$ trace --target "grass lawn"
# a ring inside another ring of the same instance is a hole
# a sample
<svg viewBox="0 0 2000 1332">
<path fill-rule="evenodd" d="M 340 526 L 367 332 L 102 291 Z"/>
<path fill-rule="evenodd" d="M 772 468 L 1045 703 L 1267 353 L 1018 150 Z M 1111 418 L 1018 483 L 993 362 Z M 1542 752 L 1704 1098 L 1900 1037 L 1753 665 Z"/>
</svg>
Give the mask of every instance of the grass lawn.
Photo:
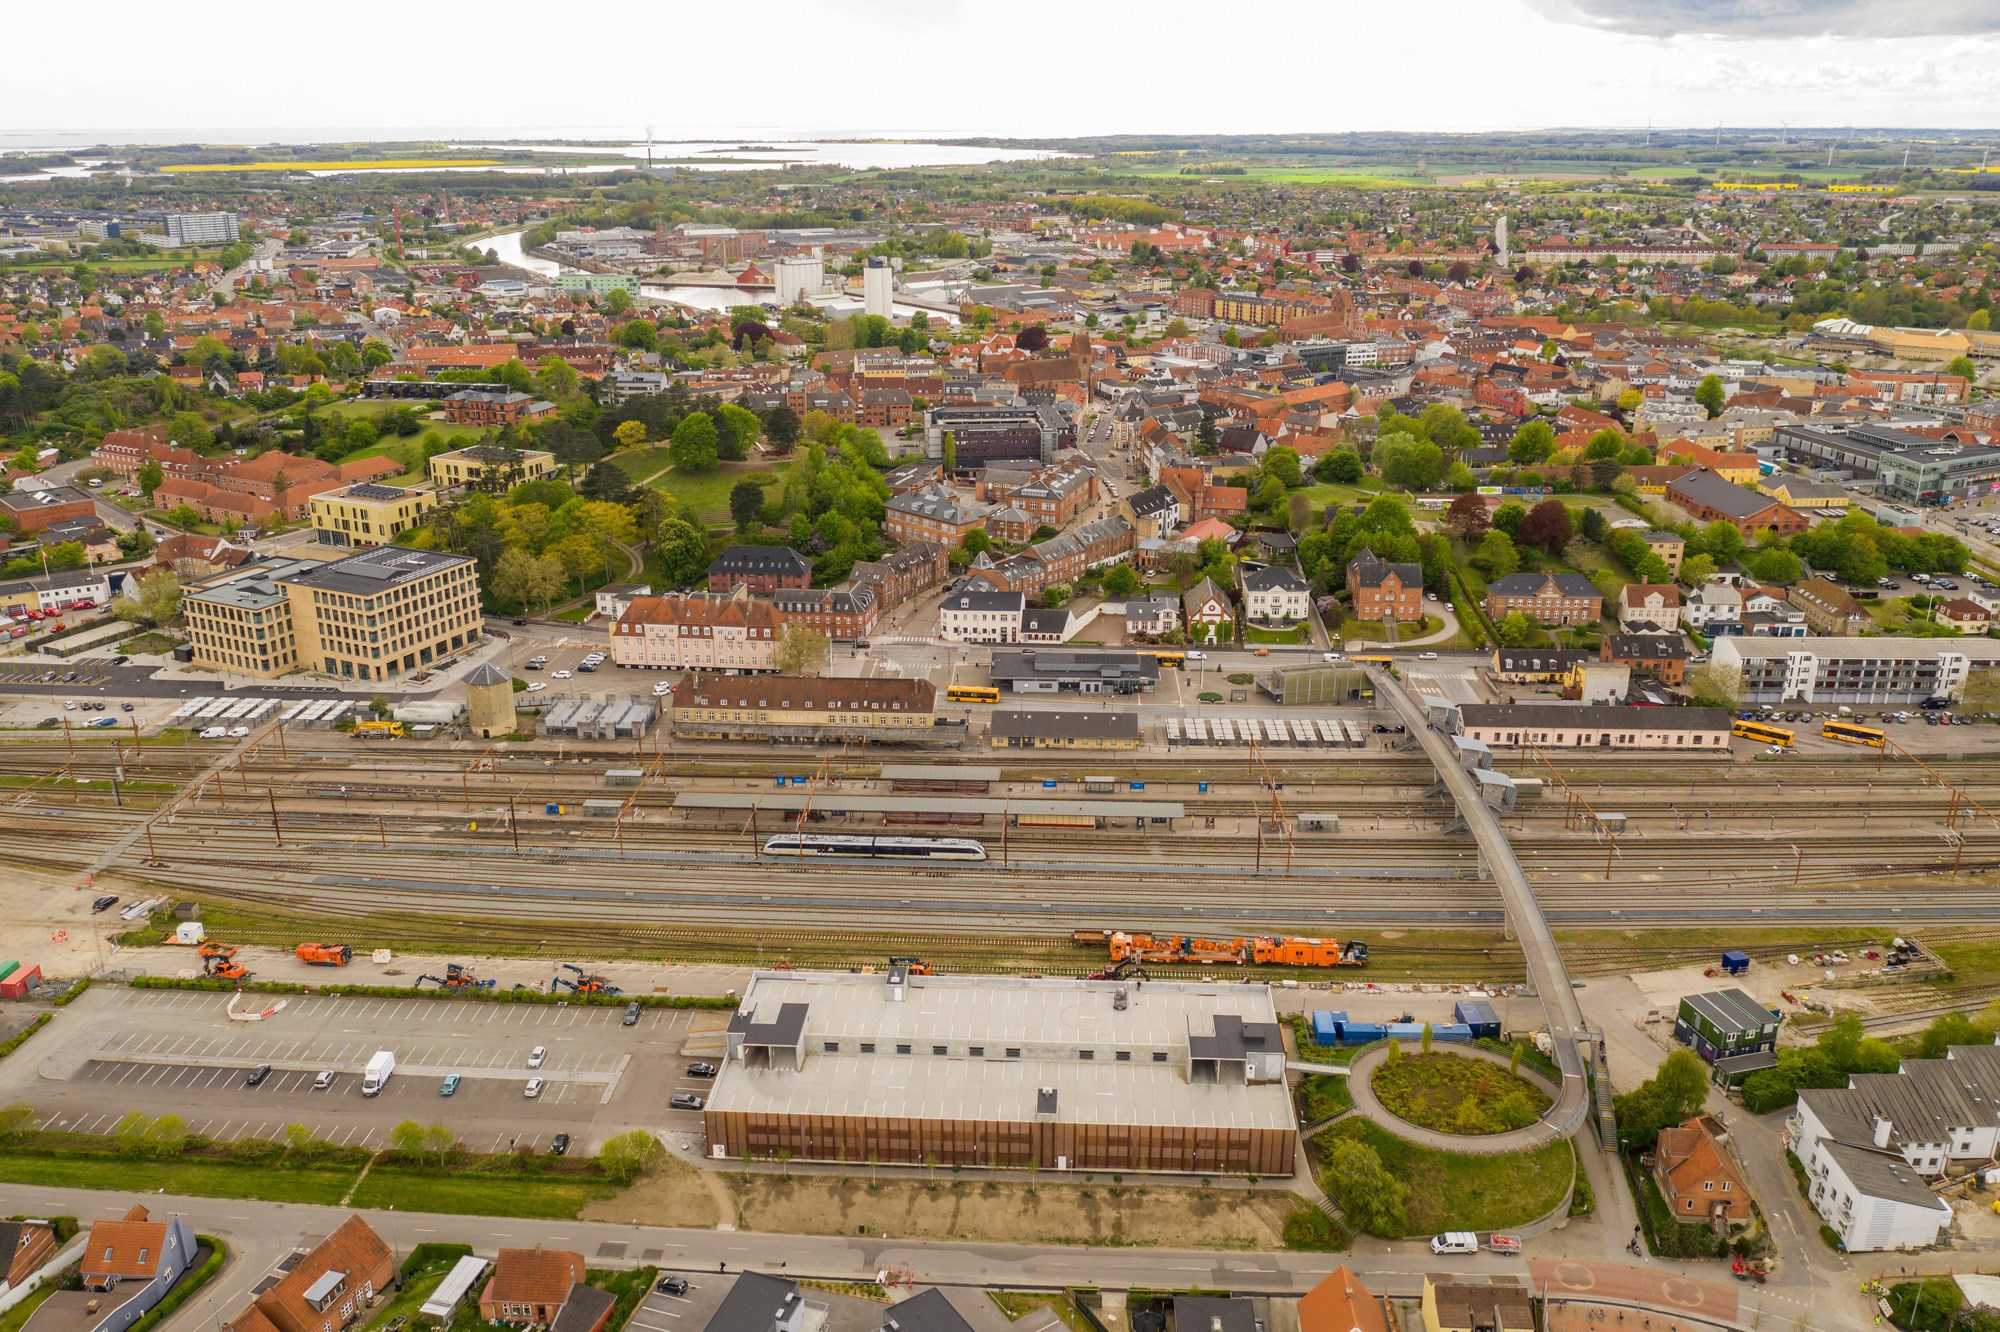
<svg viewBox="0 0 2000 1332">
<path fill-rule="evenodd" d="M 1390 1112 L 1411 1123 L 1444 1132 L 1491 1133 L 1527 1126 L 1551 1103 L 1551 1098 L 1538 1087 L 1485 1060 L 1435 1050 L 1429 1054 L 1407 1054 L 1377 1066 L 1370 1081 L 1373 1090 Z"/>
<path fill-rule="evenodd" d="M 1352 485 L 1329 483 L 1316 483 L 1290 491 L 1287 495 L 1305 495 L 1316 514 L 1322 513 L 1329 504 L 1369 503 L 1383 493 L 1390 494 L 1408 505 L 1408 497 L 1396 492 L 1386 492 L 1380 489 L 1380 482 L 1369 478 L 1364 483 Z"/>
<path fill-rule="evenodd" d="M 0 1155 L 0 1183 L 27 1184 L 51 1187 L 164 1192 L 208 1197 L 251 1199 L 331 1205 L 339 1202 L 357 1173 L 353 1168 L 272 1169 L 267 1166 L 191 1159 L 131 1161 L 106 1157 L 31 1152 L 17 1149 Z"/>
<path fill-rule="evenodd" d="M 729 493 L 740 480 L 751 479 L 768 488 L 780 485 L 790 463 L 767 464 L 748 462 L 722 464 L 716 471 L 685 476 L 669 466 L 667 445 L 659 445 L 624 451 L 609 460 L 636 482 L 656 473 L 650 486 L 676 497 L 699 523 L 711 525 L 730 523 Z"/>
<path fill-rule="evenodd" d="M 18 1332 L 33 1314 L 49 1297 L 62 1288 L 61 1282 L 52 1280 L 47 1282 L 20 1302 L 0 1316 L 0 1332 Z"/>
<path fill-rule="evenodd" d="M 179 641 L 171 636 L 157 631 L 149 631 L 124 640 L 121 644 L 121 650 L 127 654 L 156 653 L 169 652 Z"/>
<path fill-rule="evenodd" d="M 455 1256 L 437 1262 L 429 1263 L 405 1277 L 396 1298 L 383 1307 L 364 1325 L 362 1332 L 373 1332 L 394 1322 L 405 1325 L 412 1320 L 448 1274 L 457 1261 Z"/>
<path fill-rule="evenodd" d="M 494 1175 L 465 1172 L 447 1176 L 395 1167 L 374 1168 L 356 1191 L 351 1204 L 356 1208 L 393 1208 L 398 1210 L 559 1219 L 574 1219 L 587 1204 L 613 1196 L 615 1187 L 591 1177 Z"/>
<path fill-rule="evenodd" d="M 1308 628 L 1304 623 L 1286 628 L 1277 629 L 1251 625 L 1244 625 L 1245 642 L 1251 644 L 1296 644 L 1308 641 Z"/>
<path fill-rule="evenodd" d="M 1488 1156 L 1438 1152 L 1416 1146 L 1365 1120 L 1350 1117 L 1310 1141 L 1316 1155 L 1340 1138 L 1358 1140 L 1375 1150 L 1389 1174 L 1410 1186 L 1404 1234 L 1415 1237 L 1450 1230 L 1506 1230 L 1549 1213 L 1569 1190 L 1576 1166 L 1570 1144 L 1560 1140 L 1532 1152 Z"/>
</svg>

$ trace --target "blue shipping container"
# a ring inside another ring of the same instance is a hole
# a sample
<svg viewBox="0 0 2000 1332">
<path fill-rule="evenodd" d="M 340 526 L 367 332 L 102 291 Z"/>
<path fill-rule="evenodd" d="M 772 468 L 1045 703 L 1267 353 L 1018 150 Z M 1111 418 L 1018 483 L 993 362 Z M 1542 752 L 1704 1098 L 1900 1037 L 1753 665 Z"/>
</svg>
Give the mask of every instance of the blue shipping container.
<svg viewBox="0 0 2000 1332">
<path fill-rule="evenodd" d="M 1327 1011 L 1314 1011 L 1311 1015 L 1311 1029 L 1315 1044 L 1323 1046 L 1335 1044 L 1339 1041 L 1340 1023 L 1344 1016 Z"/>
<path fill-rule="evenodd" d="M 1475 1038 L 1498 1039 L 1501 1029 L 1497 1013 L 1492 1004 L 1485 1000 L 1470 999 L 1457 1001 L 1454 1008 L 1454 1020 L 1470 1027 Z"/>
<path fill-rule="evenodd" d="M 1734 975 L 1746 973 L 1750 966 L 1750 960 L 1746 952 L 1739 950 L 1725 950 L 1721 956 L 1721 965 L 1725 973 Z"/>
<path fill-rule="evenodd" d="M 1433 1040 L 1468 1043 L 1473 1039 L 1472 1029 L 1466 1024 L 1445 1024 L 1432 1026 Z"/>
<path fill-rule="evenodd" d="M 1417 1040 L 1421 1038 L 1423 1024 L 1417 1023 L 1398 1023 L 1386 1024 L 1386 1033 L 1391 1038 L 1401 1040 Z"/>
<path fill-rule="evenodd" d="M 1366 1044 L 1383 1039 L 1387 1030 L 1380 1024 L 1346 1022 L 1341 1026 L 1341 1044 Z"/>
</svg>

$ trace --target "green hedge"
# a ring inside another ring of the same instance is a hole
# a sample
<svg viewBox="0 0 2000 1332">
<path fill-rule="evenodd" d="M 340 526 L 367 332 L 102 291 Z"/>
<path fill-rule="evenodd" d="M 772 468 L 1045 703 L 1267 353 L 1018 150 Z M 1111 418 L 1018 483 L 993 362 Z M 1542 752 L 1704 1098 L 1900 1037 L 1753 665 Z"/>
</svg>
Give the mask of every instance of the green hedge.
<svg viewBox="0 0 2000 1332">
<path fill-rule="evenodd" d="M 55 1007 L 64 1007 L 79 997 L 90 987 L 91 981 L 89 977 L 81 977 L 76 980 L 61 994 L 52 1001 Z"/>
<path fill-rule="evenodd" d="M 184 1275 L 155 1306 L 136 1321 L 127 1332 L 147 1332 L 168 1317 L 211 1280 L 228 1261 L 227 1246 L 215 1236 L 197 1235 L 197 1243 L 211 1248 L 209 1259 L 197 1269 Z"/>
<path fill-rule="evenodd" d="M 0 1058 L 4 1058 L 18 1048 L 37 1032 L 53 1020 L 53 1014 L 43 1013 L 37 1015 L 29 1024 L 4 1042 L 0 1042 Z"/>
<path fill-rule="evenodd" d="M 454 1265 L 459 1258 L 471 1255 L 472 1249 L 470 1245 L 449 1243 L 426 1242 L 415 1245 L 399 1270 L 399 1280 L 405 1282 L 418 1272 L 434 1264 L 446 1265 L 448 1259 Z"/>
<path fill-rule="evenodd" d="M 576 1004 L 619 1008 L 635 1002 L 646 1008 L 734 1010 L 739 1000 L 726 996 L 550 993 L 535 989 L 420 989 L 412 987 L 334 984 L 311 984 L 283 981 L 249 981 L 240 983 L 214 978 L 188 978 L 141 976 L 128 982 L 133 988 L 228 992 L 237 990 L 268 994 L 310 994 L 353 997 L 445 999 L 528 1004 Z"/>
</svg>

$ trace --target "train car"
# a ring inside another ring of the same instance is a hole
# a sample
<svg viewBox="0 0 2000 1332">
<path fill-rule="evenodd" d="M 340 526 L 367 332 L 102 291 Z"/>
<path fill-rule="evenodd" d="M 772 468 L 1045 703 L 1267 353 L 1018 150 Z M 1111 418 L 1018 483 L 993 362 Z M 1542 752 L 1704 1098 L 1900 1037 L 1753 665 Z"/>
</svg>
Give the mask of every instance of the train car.
<svg viewBox="0 0 2000 1332">
<path fill-rule="evenodd" d="M 767 839 L 763 849 L 767 855 L 791 857 L 840 857 L 924 861 L 983 861 L 989 858 L 982 843 L 974 839 L 824 834 L 780 834 Z"/>
</svg>

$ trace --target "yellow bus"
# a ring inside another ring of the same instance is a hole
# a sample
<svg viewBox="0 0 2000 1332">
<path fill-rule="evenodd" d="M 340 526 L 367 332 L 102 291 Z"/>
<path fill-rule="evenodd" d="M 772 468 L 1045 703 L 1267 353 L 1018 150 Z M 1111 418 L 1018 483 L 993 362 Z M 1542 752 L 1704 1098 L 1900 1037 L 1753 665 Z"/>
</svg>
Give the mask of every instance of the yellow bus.
<svg viewBox="0 0 2000 1332">
<path fill-rule="evenodd" d="M 1731 731 L 1734 736 L 1765 744 L 1788 748 L 1794 745 L 1795 733 L 1791 730 L 1777 727 L 1753 720 L 1738 719 L 1732 723 Z"/>
<path fill-rule="evenodd" d="M 1824 721 L 1820 735 L 1824 738 L 1851 744 L 1880 748 L 1884 746 L 1887 734 L 1881 729 L 1838 720 Z"/>
<path fill-rule="evenodd" d="M 998 704 L 1001 696 L 997 687 L 953 684 L 948 686 L 946 693 L 947 700 L 952 702 Z"/>
<path fill-rule="evenodd" d="M 1140 650 L 1154 657 L 1163 668 L 1168 667 L 1179 669 L 1185 667 L 1186 655 L 1184 650 L 1176 648 L 1155 648 Z"/>
<path fill-rule="evenodd" d="M 370 720 L 357 723 L 353 731 L 357 738 L 388 738 L 399 739 L 405 737 L 405 729 L 401 721 L 385 720 Z"/>
<path fill-rule="evenodd" d="M 1393 664 L 1395 656 L 1387 654 L 1350 654 L 1346 659 L 1352 663 L 1368 664 L 1386 666 Z"/>
</svg>

